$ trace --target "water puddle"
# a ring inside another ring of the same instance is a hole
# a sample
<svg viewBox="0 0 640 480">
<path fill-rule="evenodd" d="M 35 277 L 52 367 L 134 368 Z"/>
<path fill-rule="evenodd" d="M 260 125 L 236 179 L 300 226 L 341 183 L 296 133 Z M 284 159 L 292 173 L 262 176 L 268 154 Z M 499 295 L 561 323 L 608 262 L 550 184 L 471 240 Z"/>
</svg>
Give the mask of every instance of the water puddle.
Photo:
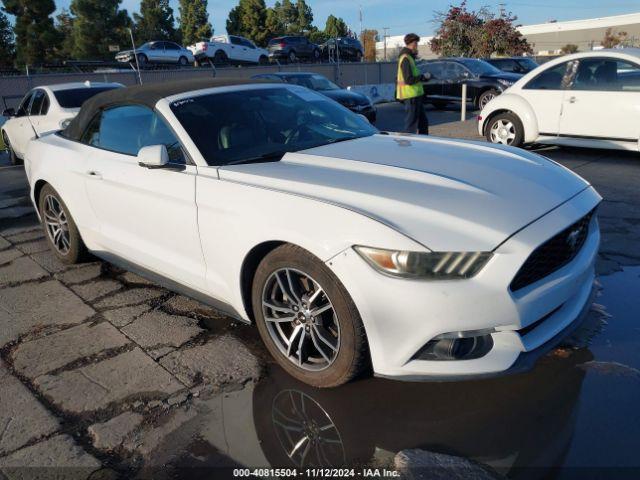
<svg viewBox="0 0 640 480">
<path fill-rule="evenodd" d="M 487 477 L 536 478 L 588 478 L 593 475 L 611 478 L 616 472 L 592 468 L 640 467 L 640 417 L 637 413 L 640 396 L 640 322 L 640 268 L 633 267 L 600 279 L 601 291 L 590 319 L 569 348 L 558 350 L 541 359 L 534 370 L 526 374 L 488 380 L 451 383 L 408 383 L 372 378 L 352 383 L 338 389 L 318 390 L 296 381 L 275 366 L 261 383 L 199 402 L 198 433 L 181 446 L 182 452 L 174 467 L 205 467 L 234 466 L 267 467 L 394 466 L 398 452 L 416 448 L 422 461 L 458 458 L 462 467 L 478 466 Z"/>
</svg>

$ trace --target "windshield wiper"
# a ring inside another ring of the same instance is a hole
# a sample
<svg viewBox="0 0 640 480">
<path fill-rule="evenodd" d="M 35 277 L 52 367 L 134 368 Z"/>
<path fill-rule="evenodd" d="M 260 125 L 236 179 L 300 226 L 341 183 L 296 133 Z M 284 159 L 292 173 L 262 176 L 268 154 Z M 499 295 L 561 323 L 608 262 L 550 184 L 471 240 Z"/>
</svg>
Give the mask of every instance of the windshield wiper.
<svg viewBox="0 0 640 480">
<path fill-rule="evenodd" d="M 227 163 L 224 165 L 233 165 L 255 163 L 260 163 L 267 162 L 280 161 L 285 154 L 290 152 L 287 150 L 283 151 L 278 151 L 264 154 L 257 156 L 244 159 L 235 160 Z"/>
</svg>

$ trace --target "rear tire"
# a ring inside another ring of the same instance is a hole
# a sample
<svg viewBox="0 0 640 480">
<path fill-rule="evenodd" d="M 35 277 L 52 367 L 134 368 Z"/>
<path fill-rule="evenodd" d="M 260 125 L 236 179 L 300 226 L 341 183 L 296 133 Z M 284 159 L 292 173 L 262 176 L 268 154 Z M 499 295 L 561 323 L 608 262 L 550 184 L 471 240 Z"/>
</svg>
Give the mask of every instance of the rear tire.
<svg viewBox="0 0 640 480">
<path fill-rule="evenodd" d="M 52 186 L 48 184 L 41 189 L 38 201 L 38 206 L 47 240 L 52 251 L 61 262 L 65 264 L 75 264 L 85 260 L 88 256 L 88 251 L 82 239 L 75 223 L 69 212 L 68 208 L 60 196 Z"/>
<path fill-rule="evenodd" d="M 506 145 L 517 147 L 522 146 L 524 141 L 524 128 L 521 121 L 518 116 L 511 112 L 503 112 L 490 118 L 485 127 L 485 137 L 490 143 Z"/>
<path fill-rule="evenodd" d="M 365 370 L 369 363 L 369 357 L 364 327 L 354 303 L 339 279 L 317 258 L 302 248 L 288 243 L 271 251 L 261 262 L 254 276 L 252 288 L 252 304 L 254 316 L 259 332 L 268 350 L 281 367 L 298 380 L 317 387 L 333 387 L 346 383 Z"/>
<path fill-rule="evenodd" d="M 258 64 L 261 65 L 269 65 L 269 60 L 267 56 L 261 55 L 259 58 Z"/>
<path fill-rule="evenodd" d="M 227 56 L 225 52 L 221 50 L 219 50 L 215 52 L 213 60 L 214 64 L 214 65 L 219 66 L 227 65 L 229 61 Z"/>
<path fill-rule="evenodd" d="M 23 160 L 19 158 L 18 158 L 9 141 L 8 137 L 5 132 L 2 133 L 4 144 L 5 144 L 5 148 L 9 156 L 9 158 L 11 165 L 16 166 L 21 165 L 23 164 Z"/>
<path fill-rule="evenodd" d="M 361 62 L 363 57 L 361 52 L 359 51 L 357 51 L 355 55 L 355 62 Z"/>
<path fill-rule="evenodd" d="M 140 67 L 141 67 L 145 66 L 148 62 L 148 59 L 146 55 L 144 54 L 138 54 L 137 59 L 137 61 Z"/>
<path fill-rule="evenodd" d="M 314 63 L 318 63 L 320 60 L 320 51 L 317 49 L 316 48 L 313 52 L 312 56 L 313 60 Z"/>
<path fill-rule="evenodd" d="M 297 60 L 297 56 L 295 52 L 296 51 L 291 50 L 287 56 L 289 64 L 290 63 L 295 63 Z"/>
</svg>

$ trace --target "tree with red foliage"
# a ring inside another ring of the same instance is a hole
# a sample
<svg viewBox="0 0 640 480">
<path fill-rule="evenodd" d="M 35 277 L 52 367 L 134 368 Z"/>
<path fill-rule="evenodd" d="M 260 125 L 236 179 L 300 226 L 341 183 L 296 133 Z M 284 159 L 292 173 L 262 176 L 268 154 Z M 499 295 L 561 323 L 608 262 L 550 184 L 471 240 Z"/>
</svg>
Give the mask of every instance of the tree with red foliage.
<svg viewBox="0 0 640 480">
<path fill-rule="evenodd" d="M 483 7 L 477 11 L 467 10 L 466 0 L 462 0 L 459 6 L 451 5 L 447 12 L 436 13 L 436 21 L 440 21 L 440 26 L 431 42 L 432 51 L 443 56 L 488 57 L 493 54 L 504 55 L 520 55 L 532 53 L 531 46 L 513 24 L 518 18 L 509 12 L 501 11 L 499 15 L 495 15 L 487 7 Z"/>
</svg>

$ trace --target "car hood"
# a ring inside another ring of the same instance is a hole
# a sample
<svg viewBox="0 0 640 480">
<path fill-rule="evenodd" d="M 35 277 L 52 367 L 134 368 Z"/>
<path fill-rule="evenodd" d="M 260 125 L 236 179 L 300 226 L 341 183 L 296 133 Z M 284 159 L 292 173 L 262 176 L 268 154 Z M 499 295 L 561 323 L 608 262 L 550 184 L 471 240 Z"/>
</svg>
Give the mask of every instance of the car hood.
<svg viewBox="0 0 640 480">
<path fill-rule="evenodd" d="M 121 51 L 116 54 L 116 56 L 122 56 L 129 55 L 133 54 L 133 50 L 124 50 L 126 51 Z M 140 51 L 139 49 L 138 51 Z"/>
<path fill-rule="evenodd" d="M 359 105 L 368 104 L 369 102 L 367 97 L 359 93 L 353 92 L 346 90 L 338 89 L 340 90 L 331 90 L 317 91 L 320 93 L 340 103 L 351 105 Z"/>
<path fill-rule="evenodd" d="M 382 134 L 286 154 L 280 162 L 227 166 L 219 169 L 220 178 L 303 196 L 338 205 L 357 212 L 384 223 L 434 251 L 491 251 L 511 235 L 588 187 L 584 180 L 567 169 L 537 154 L 513 148 L 492 146 L 477 142 L 452 140 L 434 137 Z"/>
<path fill-rule="evenodd" d="M 502 79 L 514 83 L 524 76 L 522 74 L 505 72 L 501 72 L 501 73 L 482 75 L 481 78 L 494 79 Z"/>
</svg>

